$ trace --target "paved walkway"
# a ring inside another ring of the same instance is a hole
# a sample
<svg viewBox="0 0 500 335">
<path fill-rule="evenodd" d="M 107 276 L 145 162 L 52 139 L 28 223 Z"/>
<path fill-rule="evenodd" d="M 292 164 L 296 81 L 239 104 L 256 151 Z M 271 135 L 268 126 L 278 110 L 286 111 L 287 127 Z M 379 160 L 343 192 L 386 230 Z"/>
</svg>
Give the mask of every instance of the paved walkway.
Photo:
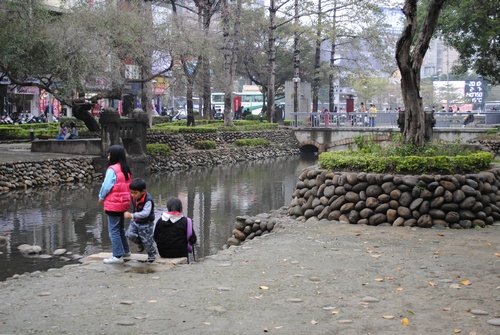
<svg viewBox="0 0 500 335">
<path fill-rule="evenodd" d="M 52 158 L 64 158 L 69 156 L 67 154 L 47 153 L 31 152 L 31 142 L 24 142 L 22 143 L 0 143 L 0 163 L 16 162 L 21 161 L 39 161 Z"/>
<path fill-rule="evenodd" d="M 232 247 L 197 263 L 168 266 L 157 264 L 149 265 L 133 261 L 120 265 L 105 265 L 99 260 L 46 272 L 24 275 L 0 284 L 0 334 L 234 334 L 397 334 L 451 334 L 488 335 L 499 334 L 500 327 L 491 324 L 500 321 L 500 226 L 468 230 L 442 230 L 401 227 L 380 227 L 349 225 L 324 220 L 319 221 L 298 222 L 278 212 L 272 214 L 280 222 L 273 233 L 257 238 L 238 247 Z"/>
<path fill-rule="evenodd" d="M 20 143 L 0 143 L 0 163 L 18 162 L 31 161 L 40 161 L 48 159 L 64 158 L 73 157 L 92 157 L 90 156 L 85 156 L 71 155 L 60 153 L 36 152 L 31 152 L 31 142 L 22 142 Z"/>
</svg>

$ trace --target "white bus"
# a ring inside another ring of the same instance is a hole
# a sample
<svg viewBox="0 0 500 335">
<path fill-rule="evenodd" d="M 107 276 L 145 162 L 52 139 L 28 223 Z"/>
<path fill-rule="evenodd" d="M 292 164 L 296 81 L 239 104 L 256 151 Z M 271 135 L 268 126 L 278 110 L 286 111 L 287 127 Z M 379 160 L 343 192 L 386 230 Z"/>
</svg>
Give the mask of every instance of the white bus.
<svg viewBox="0 0 500 335">
<path fill-rule="evenodd" d="M 263 104 L 263 97 L 262 93 L 258 92 L 233 92 L 231 100 L 233 114 L 241 105 L 244 111 L 248 109 L 253 115 L 258 115 L 261 113 Z M 222 113 L 224 108 L 224 93 L 211 93 L 211 104 L 215 111 Z"/>
</svg>

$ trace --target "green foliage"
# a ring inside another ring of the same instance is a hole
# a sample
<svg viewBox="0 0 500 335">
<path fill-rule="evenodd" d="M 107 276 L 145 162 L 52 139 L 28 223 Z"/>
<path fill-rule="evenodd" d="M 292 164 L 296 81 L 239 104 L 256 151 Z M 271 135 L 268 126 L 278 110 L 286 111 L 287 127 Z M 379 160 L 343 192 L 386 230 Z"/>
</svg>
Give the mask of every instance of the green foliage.
<svg viewBox="0 0 500 335">
<path fill-rule="evenodd" d="M 250 121 L 263 121 L 263 119 L 261 115 L 257 115 L 249 114 L 245 116 L 244 115 L 244 119 Z"/>
<path fill-rule="evenodd" d="M 358 171 L 372 172 L 417 173 L 447 173 L 451 174 L 456 173 L 468 173 L 480 171 L 488 168 L 493 160 L 492 153 L 486 152 L 464 153 L 460 155 L 450 156 L 441 155 L 427 156 L 397 156 L 391 155 L 387 156 L 383 156 L 379 154 L 348 151 L 340 151 L 336 152 L 326 152 L 319 155 L 319 163 L 322 168 L 334 170 L 343 169 Z"/>
<path fill-rule="evenodd" d="M 216 149 L 217 145 L 215 141 L 209 140 L 202 140 L 194 143 L 193 145 L 196 149 L 205 150 Z"/>
<path fill-rule="evenodd" d="M 375 153 L 380 151 L 381 149 L 379 145 L 374 141 L 373 136 L 369 136 L 357 135 L 353 138 L 357 147 L 360 152 L 369 153 Z"/>
<path fill-rule="evenodd" d="M 252 138 L 250 139 L 238 139 L 234 142 L 236 146 L 268 146 L 271 144 L 270 143 L 267 139 L 261 138 Z"/>
<path fill-rule="evenodd" d="M 60 123 L 53 122 L 51 123 L 38 123 L 26 124 L 4 125 L 0 125 L 0 139 L 23 139 L 28 140 L 30 137 L 30 130 L 33 129 L 36 138 L 43 139 L 51 139 L 56 138 L 59 133 L 59 127 Z M 75 122 L 77 126 L 80 138 L 85 137 L 99 137 L 99 134 L 89 132 L 83 121 L 73 118 L 69 118 L 65 117 L 60 119 L 62 123 L 63 121 L 68 127 L 70 122 Z"/>
<path fill-rule="evenodd" d="M 487 77 L 491 83 L 500 83 L 500 63 L 497 58 L 500 53 L 500 43 L 498 43 L 498 37 L 500 33 L 498 2 L 497 0 L 485 0 L 481 1 L 469 0 L 450 0 L 444 8 L 439 20 L 438 29 L 448 44 L 452 47 L 457 50 L 460 56 L 460 66 L 453 69 L 460 73 L 467 73 L 472 69 L 478 74 Z"/>
<path fill-rule="evenodd" d="M 151 129 L 147 130 L 152 133 L 213 133 L 217 132 L 217 128 L 212 127 L 208 126 L 204 126 L 188 127 L 184 125 L 180 125 L 173 123 L 164 123 L 155 125 Z"/>
<path fill-rule="evenodd" d="M 187 127 L 187 126 L 185 121 L 180 121 L 169 123 L 160 123 L 153 126 L 149 131 L 153 133 L 214 133 L 218 131 L 223 131 L 227 132 L 232 131 L 261 131 L 278 129 L 279 125 L 275 123 L 260 122 L 245 120 L 235 120 L 233 126 L 229 127 L 223 125 L 223 121 L 213 120 L 199 120 L 196 127 Z"/>
<path fill-rule="evenodd" d="M 153 144 L 147 144 L 146 147 L 147 151 L 150 155 L 159 156 L 167 156 L 170 152 L 170 147 L 167 145 L 169 144 L 151 143 Z"/>
</svg>

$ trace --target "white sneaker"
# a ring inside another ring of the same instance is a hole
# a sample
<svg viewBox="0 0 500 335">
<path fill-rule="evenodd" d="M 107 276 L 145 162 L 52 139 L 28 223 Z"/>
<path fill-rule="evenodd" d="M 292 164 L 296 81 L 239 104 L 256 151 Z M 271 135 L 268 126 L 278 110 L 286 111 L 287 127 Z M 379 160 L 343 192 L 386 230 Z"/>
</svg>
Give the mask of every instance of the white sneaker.
<svg viewBox="0 0 500 335">
<path fill-rule="evenodd" d="M 123 258 L 118 258 L 114 256 L 112 256 L 112 257 L 104 259 L 103 262 L 105 264 L 120 264 L 124 263 L 124 262 Z"/>
</svg>

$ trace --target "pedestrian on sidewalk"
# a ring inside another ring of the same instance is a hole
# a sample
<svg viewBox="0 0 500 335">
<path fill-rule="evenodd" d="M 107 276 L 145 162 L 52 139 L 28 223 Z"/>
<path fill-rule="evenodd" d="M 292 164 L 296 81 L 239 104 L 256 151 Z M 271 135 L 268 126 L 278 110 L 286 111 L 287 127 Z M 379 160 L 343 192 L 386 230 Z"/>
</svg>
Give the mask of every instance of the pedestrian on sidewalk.
<svg viewBox="0 0 500 335">
<path fill-rule="evenodd" d="M 125 235 L 124 220 L 124 214 L 130 207 L 131 197 L 129 187 L 132 176 L 130 169 L 127 162 L 125 150 L 121 145 L 112 145 L 108 151 L 108 167 L 106 171 L 105 177 L 99 193 L 99 204 L 103 205 L 108 218 L 108 229 L 109 235 L 112 245 L 112 256 L 103 260 L 104 264 L 118 264 L 124 262 L 124 257 L 130 256 L 129 246 Z"/>
<path fill-rule="evenodd" d="M 156 258 L 156 249 L 153 237 L 154 219 L 155 219 L 154 208 L 154 202 L 151 194 L 147 192 L 145 180 L 138 178 L 132 180 L 129 187 L 132 200 L 132 213 L 128 211 L 124 212 L 124 217 L 131 220 L 126 234 L 127 238 L 138 245 L 138 251 L 141 252 L 145 249 L 148 255 L 147 262 L 152 264 Z"/>
</svg>

